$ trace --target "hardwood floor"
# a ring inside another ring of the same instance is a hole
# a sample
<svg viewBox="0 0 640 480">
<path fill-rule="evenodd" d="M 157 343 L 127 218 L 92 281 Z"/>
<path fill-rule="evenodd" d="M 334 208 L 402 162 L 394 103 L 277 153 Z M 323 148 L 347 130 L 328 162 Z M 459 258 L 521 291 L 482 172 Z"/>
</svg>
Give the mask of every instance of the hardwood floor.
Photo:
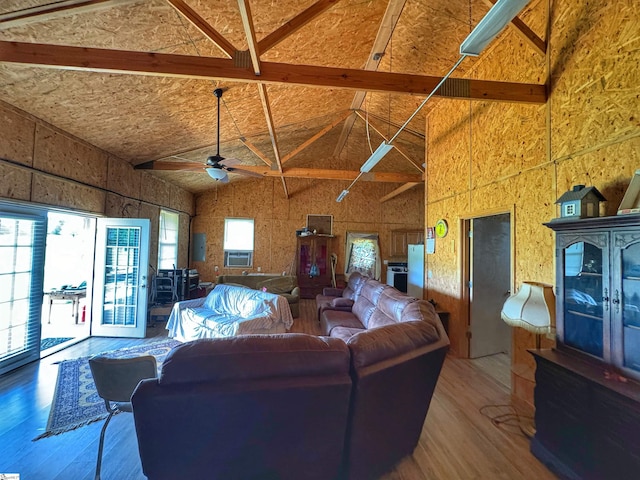
<svg viewBox="0 0 640 480">
<path fill-rule="evenodd" d="M 405 459 L 383 480 L 453 479 L 556 479 L 529 451 L 529 442 L 517 428 L 504 429 L 496 426 L 480 410 L 483 406 L 509 403 L 509 391 L 502 383 L 480 369 L 471 361 L 451 357 L 446 360 L 423 430 L 419 445 L 412 456 Z M 56 436 L 32 442 L 45 428 L 57 375 L 57 362 L 101 352 L 135 345 L 150 340 L 91 338 L 71 347 L 0 377 L 0 473 L 19 473 L 21 480 L 80 480 L 93 478 L 98 441 L 102 421 Z M 142 474 L 132 415 L 122 414 L 114 417 L 107 430 L 102 473 L 104 480 L 141 480 L 147 478 Z M 318 334 L 314 300 L 302 300 L 301 318 L 297 319 L 291 331 Z M 150 337 L 166 336 L 163 323 L 147 330 Z"/>
</svg>

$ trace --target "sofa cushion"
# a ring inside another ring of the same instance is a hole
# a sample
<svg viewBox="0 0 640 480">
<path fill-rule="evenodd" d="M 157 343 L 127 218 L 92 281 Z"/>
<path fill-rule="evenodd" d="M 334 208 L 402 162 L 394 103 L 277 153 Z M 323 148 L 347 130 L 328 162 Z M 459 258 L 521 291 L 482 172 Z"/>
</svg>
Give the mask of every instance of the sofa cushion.
<svg viewBox="0 0 640 480">
<path fill-rule="evenodd" d="M 343 327 L 360 329 L 365 328 L 355 315 L 348 311 L 334 310 L 326 310 L 322 312 L 321 321 L 321 331 L 323 335 L 332 335 L 332 330 L 336 327 Z"/>
<path fill-rule="evenodd" d="M 440 339 L 437 328 L 433 322 L 427 320 L 398 323 L 378 328 L 364 330 L 354 335 L 347 341 L 352 357 L 352 366 L 357 369 L 403 355 L 417 355 L 422 353 L 421 349 L 427 347 Z"/>
<path fill-rule="evenodd" d="M 273 335 L 252 335 L 224 338 L 204 339 L 183 343 L 169 352 L 163 364 L 159 381 L 160 385 L 164 385 L 245 379 L 266 379 L 273 377 L 341 374 L 349 369 L 349 353 L 345 343 L 337 339 L 301 334 L 275 334 Z"/>
<path fill-rule="evenodd" d="M 269 279 L 262 281 L 257 284 L 257 289 L 261 289 L 266 288 L 266 291 L 271 293 L 278 294 L 290 293 L 297 285 L 297 281 L 296 277 L 292 276 L 282 276 L 278 277 Z"/>
<path fill-rule="evenodd" d="M 355 301 L 358 297 L 368 277 L 362 275 L 358 272 L 352 272 L 350 275 L 346 286 L 342 293 L 342 297 L 351 299 Z"/>
<path fill-rule="evenodd" d="M 367 328 L 374 328 L 400 322 L 402 318 L 402 313 L 409 304 L 419 301 L 416 298 L 408 296 L 400 292 L 393 288 L 386 288 L 380 293 L 376 307 L 368 321 Z"/>
<path fill-rule="evenodd" d="M 352 311 L 361 323 L 368 329 L 369 320 L 375 311 L 378 299 L 383 290 L 387 288 L 394 288 L 372 279 L 367 278 L 352 308 Z"/>
</svg>

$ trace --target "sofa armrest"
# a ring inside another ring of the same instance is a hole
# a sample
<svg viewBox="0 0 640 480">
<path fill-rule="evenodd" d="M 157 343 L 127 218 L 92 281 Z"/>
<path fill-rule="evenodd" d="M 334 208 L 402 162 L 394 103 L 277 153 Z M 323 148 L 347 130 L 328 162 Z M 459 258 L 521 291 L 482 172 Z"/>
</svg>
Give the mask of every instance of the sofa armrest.
<svg viewBox="0 0 640 480">
<path fill-rule="evenodd" d="M 293 298 L 294 297 L 300 298 L 300 289 L 297 285 L 291 292 L 290 294 Z"/>
<path fill-rule="evenodd" d="M 344 289 L 338 288 L 329 287 L 325 287 L 323 290 L 323 295 L 326 296 L 341 297 L 343 294 Z"/>
<path fill-rule="evenodd" d="M 352 299 L 345 298 L 341 297 L 335 297 L 331 302 L 331 307 L 338 307 L 343 308 L 345 307 L 349 309 L 353 306 L 354 302 Z"/>
</svg>

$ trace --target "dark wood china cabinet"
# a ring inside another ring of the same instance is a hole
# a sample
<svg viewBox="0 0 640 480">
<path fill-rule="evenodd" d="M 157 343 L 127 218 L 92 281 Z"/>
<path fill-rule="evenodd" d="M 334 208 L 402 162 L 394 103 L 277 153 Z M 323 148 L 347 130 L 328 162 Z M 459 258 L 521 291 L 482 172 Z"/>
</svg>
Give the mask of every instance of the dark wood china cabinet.
<svg viewBox="0 0 640 480">
<path fill-rule="evenodd" d="M 536 433 L 531 446 L 533 453 L 557 473 L 566 478 L 637 478 L 640 471 L 640 215 L 617 216 L 586 219 L 557 219 L 545 224 L 556 232 L 556 348 L 552 350 L 531 351 L 536 361 L 535 413 Z"/>
</svg>

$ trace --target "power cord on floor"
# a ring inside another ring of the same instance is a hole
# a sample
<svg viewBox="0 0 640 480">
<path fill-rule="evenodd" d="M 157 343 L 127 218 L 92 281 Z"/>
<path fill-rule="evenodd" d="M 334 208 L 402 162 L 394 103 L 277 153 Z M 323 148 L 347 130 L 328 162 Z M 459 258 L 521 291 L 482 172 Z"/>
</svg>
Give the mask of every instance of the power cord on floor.
<svg viewBox="0 0 640 480">
<path fill-rule="evenodd" d="M 533 425 L 533 417 L 520 415 L 512 405 L 485 405 L 479 409 L 479 412 L 490 420 L 496 427 L 501 429 L 510 433 L 518 433 L 530 439 L 535 435 L 535 429 Z"/>
</svg>

